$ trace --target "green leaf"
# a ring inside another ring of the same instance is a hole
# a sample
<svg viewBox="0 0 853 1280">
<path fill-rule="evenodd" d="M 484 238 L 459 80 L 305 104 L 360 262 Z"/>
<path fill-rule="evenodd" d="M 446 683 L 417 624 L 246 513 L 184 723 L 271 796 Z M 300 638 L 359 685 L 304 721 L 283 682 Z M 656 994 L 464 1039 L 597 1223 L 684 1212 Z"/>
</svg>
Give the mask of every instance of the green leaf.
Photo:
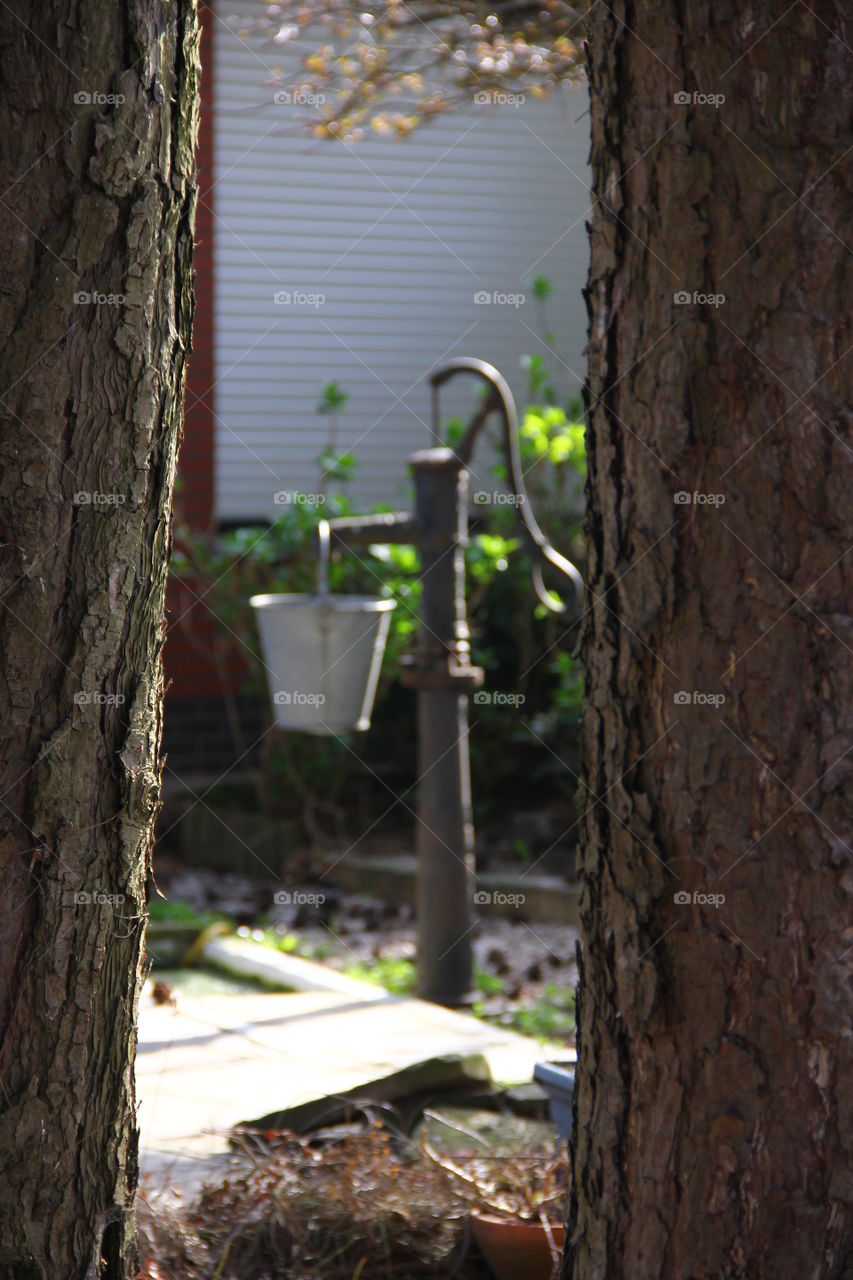
<svg viewBox="0 0 853 1280">
<path fill-rule="evenodd" d="M 317 408 L 317 414 L 329 414 L 343 408 L 348 401 L 349 395 L 343 390 L 338 382 L 333 380 L 328 382 L 323 386 Z"/>
</svg>

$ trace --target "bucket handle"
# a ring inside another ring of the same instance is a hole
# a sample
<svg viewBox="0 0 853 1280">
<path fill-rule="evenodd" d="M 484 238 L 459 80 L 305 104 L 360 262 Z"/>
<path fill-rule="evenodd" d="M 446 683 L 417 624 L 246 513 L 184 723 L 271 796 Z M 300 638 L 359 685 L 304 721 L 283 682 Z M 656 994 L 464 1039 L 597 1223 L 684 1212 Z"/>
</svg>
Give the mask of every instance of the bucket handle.
<svg viewBox="0 0 853 1280">
<path fill-rule="evenodd" d="M 328 580 L 328 572 L 330 553 L 330 525 L 328 520 L 324 518 L 319 520 L 317 528 L 319 544 L 319 551 L 317 573 L 317 596 L 324 599 L 329 595 Z"/>
</svg>

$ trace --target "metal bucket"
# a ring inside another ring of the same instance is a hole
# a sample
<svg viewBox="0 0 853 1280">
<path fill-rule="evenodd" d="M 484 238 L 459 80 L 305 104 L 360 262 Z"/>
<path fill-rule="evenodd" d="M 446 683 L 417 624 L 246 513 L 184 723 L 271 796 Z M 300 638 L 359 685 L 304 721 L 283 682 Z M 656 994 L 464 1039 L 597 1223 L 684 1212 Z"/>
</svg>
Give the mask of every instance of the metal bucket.
<svg viewBox="0 0 853 1280">
<path fill-rule="evenodd" d="M 331 594 L 326 589 L 329 537 L 327 521 L 320 522 L 320 560 L 318 594 L 267 594 L 251 597 L 250 604 L 255 609 L 276 724 L 283 729 L 321 735 L 368 729 L 390 622 L 394 599 Z"/>
</svg>

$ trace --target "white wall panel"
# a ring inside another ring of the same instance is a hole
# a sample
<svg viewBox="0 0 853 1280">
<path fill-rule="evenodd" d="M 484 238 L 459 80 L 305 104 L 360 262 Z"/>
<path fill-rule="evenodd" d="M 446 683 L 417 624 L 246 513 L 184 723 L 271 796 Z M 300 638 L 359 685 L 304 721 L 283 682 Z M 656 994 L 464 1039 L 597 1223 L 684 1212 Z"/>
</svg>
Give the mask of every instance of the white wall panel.
<svg viewBox="0 0 853 1280">
<path fill-rule="evenodd" d="M 499 366 L 521 399 L 527 382 L 519 361 L 524 352 L 544 351 L 536 337 L 543 325 L 530 285 L 535 274 L 548 275 L 556 288 L 547 313 L 564 366 L 556 370 L 563 389 L 578 392 L 587 320 L 581 294 L 588 262 L 588 122 L 584 89 L 519 106 L 474 106 L 432 122 L 403 142 L 372 137 L 354 146 L 309 140 L 294 129 L 294 108 L 273 103 L 269 52 L 221 19 L 215 22 L 215 218 L 216 516 L 221 520 L 273 517 L 276 490 L 316 488 L 315 458 L 325 439 L 326 423 L 314 412 L 322 383 L 334 377 L 351 395 L 341 423 L 341 444 L 353 447 L 360 466 L 353 493 L 360 503 L 398 502 L 406 495 L 406 456 L 430 442 L 427 371 L 454 355 L 477 355 Z M 527 295 L 523 306 L 475 303 L 477 292 Z M 322 305 L 275 305 L 276 292 L 323 295 Z M 218 10 L 224 17 L 241 11 L 237 3 Z M 448 409 L 469 404 L 458 395 Z"/>
</svg>

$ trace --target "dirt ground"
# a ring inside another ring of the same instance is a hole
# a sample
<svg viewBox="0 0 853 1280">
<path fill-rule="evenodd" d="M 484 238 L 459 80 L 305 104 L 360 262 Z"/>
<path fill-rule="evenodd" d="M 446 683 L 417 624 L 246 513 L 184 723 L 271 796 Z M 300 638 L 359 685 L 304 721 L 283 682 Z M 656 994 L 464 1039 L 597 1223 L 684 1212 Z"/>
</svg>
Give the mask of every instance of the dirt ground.
<svg viewBox="0 0 853 1280">
<path fill-rule="evenodd" d="M 304 896 L 322 895 L 322 902 L 276 903 L 276 886 L 233 874 L 174 867 L 157 879 L 169 902 L 182 902 L 199 912 L 215 911 L 225 914 L 247 933 L 270 941 L 272 928 L 286 949 L 403 992 L 411 987 L 416 946 L 413 914 L 410 906 L 330 890 L 327 885 L 304 885 Z M 572 995 L 577 979 L 575 949 L 579 933 L 569 926 L 526 919 L 520 914 L 509 919 L 480 915 L 472 935 L 475 969 L 477 973 L 476 1013 L 496 1023 L 564 1043 L 573 1043 Z"/>
</svg>

